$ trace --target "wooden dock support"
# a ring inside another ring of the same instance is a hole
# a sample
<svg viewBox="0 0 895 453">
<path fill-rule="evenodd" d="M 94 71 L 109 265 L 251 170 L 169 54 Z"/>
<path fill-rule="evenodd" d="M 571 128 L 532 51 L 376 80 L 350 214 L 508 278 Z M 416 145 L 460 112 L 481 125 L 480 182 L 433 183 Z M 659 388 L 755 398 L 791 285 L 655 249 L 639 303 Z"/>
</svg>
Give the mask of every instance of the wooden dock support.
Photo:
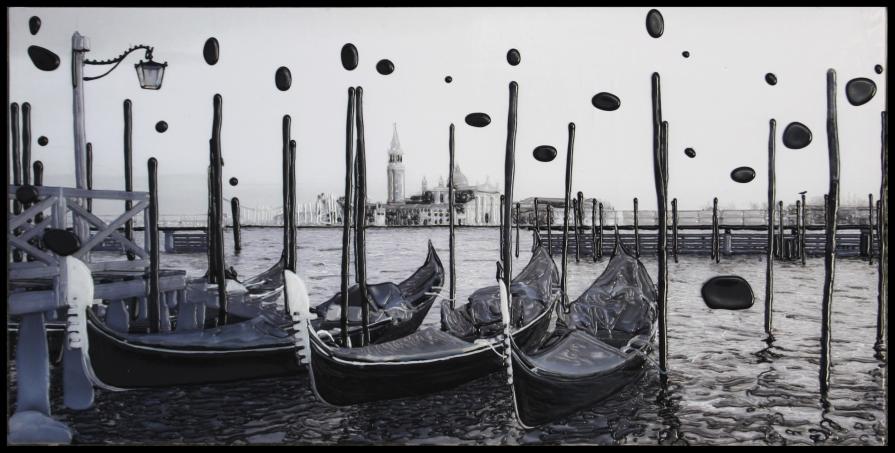
<svg viewBox="0 0 895 453">
<path fill-rule="evenodd" d="M 518 85 L 514 80 L 509 85 L 508 117 L 504 175 L 505 181 L 504 187 L 506 202 L 502 210 L 508 219 L 511 215 L 510 210 L 513 199 L 515 164 L 515 147 L 517 127 Z M 503 282 L 506 286 L 508 308 L 512 306 L 512 294 L 511 290 L 512 278 L 512 257 L 506 247 L 501 256 L 503 271 Z M 503 224 L 500 235 L 507 241 L 511 241 L 509 224 Z M 507 325 L 511 322 L 508 318 Z M 509 342 L 505 345 L 509 348 Z"/>
<path fill-rule="evenodd" d="M 678 220 L 677 199 L 675 198 L 671 200 L 672 210 L 672 220 L 673 224 L 672 229 L 672 249 L 674 262 L 678 264 Z"/>
<path fill-rule="evenodd" d="M 342 219 L 342 251 L 340 271 L 340 339 L 343 347 L 348 347 L 348 314 L 349 298 L 350 250 L 351 218 L 353 195 L 354 167 L 353 160 L 354 156 L 355 98 L 355 89 L 351 86 L 348 90 L 348 98 L 346 132 L 344 196 Z M 283 151 L 284 155 L 283 204 L 287 205 L 288 190 L 287 192 L 288 179 L 285 173 L 288 166 L 287 153 L 288 148 L 289 132 L 286 122 L 287 114 L 284 118 L 283 134 L 284 146 Z M 288 235 L 283 239 L 288 241 Z"/>
<path fill-rule="evenodd" d="M 879 252 L 878 269 L 878 306 L 876 340 L 874 347 L 877 359 L 886 360 L 885 353 L 887 347 L 887 324 L 888 282 L 887 278 L 888 266 L 888 184 L 887 145 L 887 111 L 882 111 L 881 116 L 881 179 L 879 200 L 878 223 Z"/>
<path fill-rule="evenodd" d="M 22 104 L 22 131 L 21 135 L 22 157 L 22 183 L 29 186 L 31 179 L 30 177 L 31 161 L 31 107 L 30 103 L 26 102 Z"/>
<path fill-rule="evenodd" d="M 871 192 L 868 196 L 868 239 L 867 248 L 868 264 L 873 265 L 873 249 L 874 235 L 873 218 L 874 204 L 873 199 L 873 195 Z"/>
<path fill-rule="evenodd" d="M 534 223 L 537 234 L 535 236 L 534 243 L 537 247 L 541 245 L 541 241 L 539 231 L 540 233 L 539 207 L 539 200 L 536 196 L 533 201 L 534 219 Z"/>
<path fill-rule="evenodd" d="M 714 259 L 718 264 L 720 261 L 720 235 L 718 211 L 718 200 L 716 196 L 713 200 L 712 229 L 712 240 L 711 245 L 712 249 L 711 254 L 711 258 Z"/>
<path fill-rule="evenodd" d="M 454 178 L 455 156 L 455 125 L 451 123 L 449 129 L 449 174 L 448 183 L 449 227 L 449 270 L 450 274 L 449 289 L 449 302 L 451 310 L 455 308 L 456 290 L 455 244 L 455 234 L 454 227 L 455 221 Z M 517 222 L 517 238 L 516 257 L 519 253 L 518 244 L 519 232 Z M 517 215 L 518 217 L 519 207 L 517 203 Z"/>
<path fill-rule="evenodd" d="M 575 232 L 575 257 L 576 263 L 580 262 L 580 243 L 581 245 L 580 237 L 579 210 L 579 206 L 578 199 L 576 198 L 571 200 L 572 204 L 572 211 L 573 221 Z"/>
<path fill-rule="evenodd" d="M 361 301 L 362 347 L 370 344 L 368 291 L 366 271 L 366 259 L 365 238 L 367 193 L 366 192 L 366 171 L 365 142 L 363 112 L 363 90 L 361 86 L 355 89 L 357 142 L 356 151 L 356 176 L 357 180 L 356 195 L 356 226 L 355 230 L 357 250 L 355 260 L 357 277 L 360 290 Z"/>
<path fill-rule="evenodd" d="M 659 353 L 659 365 L 663 387 L 667 380 L 667 301 L 668 285 L 667 254 L 667 185 L 668 181 L 667 152 L 667 123 L 662 123 L 660 77 L 658 73 L 652 73 L 651 85 L 653 136 L 653 155 L 654 181 L 657 194 L 657 216 L 659 230 L 658 239 L 658 281 L 657 314 Z M 620 240 L 620 236 L 616 235 L 616 240 Z M 636 197 L 635 199 L 635 214 L 636 212 Z M 635 234 L 637 229 L 635 224 Z"/>
<path fill-rule="evenodd" d="M 168 310 L 160 300 L 159 285 L 159 272 L 160 268 L 159 259 L 158 207 L 158 193 L 157 170 L 158 164 L 156 158 L 149 158 L 148 163 L 149 191 L 149 233 L 150 240 L 148 244 L 150 255 L 150 267 L 148 279 L 148 303 L 150 327 L 152 333 L 161 332 L 162 318 L 166 316 Z"/>
<path fill-rule="evenodd" d="M 520 202 L 516 202 L 515 211 L 515 229 L 516 237 L 515 235 L 514 254 L 517 259 L 519 256 L 520 226 L 521 220 L 520 216 L 521 206 Z"/>
<path fill-rule="evenodd" d="M 546 216 L 547 228 L 548 250 L 551 257 L 553 256 L 552 235 L 552 226 L 553 216 L 552 211 L 553 211 L 552 207 L 549 202 L 546 205 Z"/>
<path fill-rule="evenodd" d="M 778 215 L 779 221 L 778 225 L 777 250 L 777 259 L 784 259 L 784 211 L 783 204 L 782 200 L 778 202 Z"/>
<path fill-rule="evenodd" d="M 769 123 L 768 160 L 768 186 L 767 191 L 768 217 L 767 240 L 765 300 L 764 327 L 767 337 L 766 341 L 773 341 L 773 325 L 772 310 L 773 304 L 774 254 L 773 252 L 775 240 L 774 235 L 774 202 L 776 198 L 776 182 L 775 159 L 776 131 L 776 123 L 775 119 L 771 119 Z"/>
<path fill-rule="evenodd" d="M 599 221 L 599 234 L 597 252 L 597 256 L 600 260 L 603 256 L 604 232 L 604 211 L 602 202 L 598 203 Z"/>
<path fill-rule="evenodd" d="M 568 269 L 568 244 L 569 236 L 568 232 L 569 222 L 571 191 L 573 172 L 573 156 L 575 132 L 575 123 L 569 123 L 568 128 L 568 139 L 566 165 L 565 172 L 564 205 L 563 228 L 561 270 L 561 292 L 563 311 L 568 314 L 571 310 L 570 301 L 567 290 Z"/>
<path fill-rule="evenodd" d="M 88 142 L 86 145 L 86 181 L 88 190 L 93 190 L 93 152 L 92 143 Z M 87 211 L 92 213 L 92 209 L 93 199 L 88 197 L 86 200 Z"/>
<path fill-rule="evenodd" d="M 826 243 L 824 263 L 825 267 L 822 306 L 820 366 L 820 388 L 822 396 L 825 400 L 829 390 L 831 363 L 831 338 L 830 334 L 831 324 L 833 290 L 835 278 L 836 240 L 837 217 L 839 200 L 840 166 L 836 104 L 836 72 L 830 68 L 827 72 L 827 136 L 829 160 L 829 181 L 826 228 Z"/>
<path fill-rule="evenodd" d="M 807 208 L 805 192 L 804 191 L 800 193 L 801 197 L 801 201 L 802 209 L 800 217 L 801 228 L 799 238 L 799 251 L 800 255 L 801 263 L 804 267 L 806 264 L 806 258 L 807 254 L 806 245 L 806 235 L 807 229 L 806 220 L 807 216 L 806 214 Z"/>
<path fill-rule="evenodd" d="M 638 212 L 638 199 L 636 196 L 633 200 L 633 222 L 634 226 L 635 246 L 635 256 L 638 260 L 640 257 L 640 237 L 639 233 Z"/>
<path fill-rule="evenodd" d="M 238 255 L 241 251 L 240 217 L 240 205 L 239 200 L 236 196 L 231 199 L 231 208 L 232 224 L 234 243 L 234 252 Z"/>
<path fill-rule="evenodd" d="M 592 259 L 595 263 L 598 259 L 598 255 L 597 251 L 599 246 L 597 242 L 597 230 L 598 226 L 596 217 L 597 215 L 597 201 L 595 197 L 592 201 L 591 237 L 592 251 Z"/>
<path fill-rule="evenodd" d="M 123 102 L 124 120 L 124 166 L 125 192 L 133 192 L 132 162 L 133 153 L 132 142 L 132 103 L 128 98 Z M 125 236 L 128 240 L 133 241 L 133 222 L 130 218 L 125 225 Z M 125 200 L 125 211 L 130 211 L 133 207 L 132 200 Z M 135 258 L 135 254 L 132 251 L 128 250 L 127 255 L 128 260 L 132 262 Z"/>
</svg>

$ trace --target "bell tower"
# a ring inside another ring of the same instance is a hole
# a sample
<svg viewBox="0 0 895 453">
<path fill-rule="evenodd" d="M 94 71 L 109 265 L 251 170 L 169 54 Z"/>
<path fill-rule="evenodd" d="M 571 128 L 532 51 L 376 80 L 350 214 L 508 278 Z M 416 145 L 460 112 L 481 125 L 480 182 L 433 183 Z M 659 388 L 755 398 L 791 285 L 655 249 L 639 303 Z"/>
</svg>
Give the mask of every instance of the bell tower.
<svg viewBox="0 0 895 453">
<path fill-rule="evenodd" d="M 404 182 L 405 168 L 403 162 L 403 154 L 398 137 L 396 123 L 393 123 L 393 135 L 388 152 L 389 160 L 387 168 L 388 190 L 388 196 L 387 203 L 392 204 L 399 203 L 403 203 L 405 198 L 405 180 Z"/>
</svg>

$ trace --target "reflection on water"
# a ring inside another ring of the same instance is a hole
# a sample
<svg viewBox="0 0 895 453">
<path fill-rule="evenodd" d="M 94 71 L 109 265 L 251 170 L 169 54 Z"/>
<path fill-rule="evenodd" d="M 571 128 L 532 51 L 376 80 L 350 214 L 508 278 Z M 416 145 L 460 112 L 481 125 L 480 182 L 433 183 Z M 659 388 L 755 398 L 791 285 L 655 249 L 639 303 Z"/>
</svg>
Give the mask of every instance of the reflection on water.
<svg viewBox="0 0 895 453">
<path fill-rule="evenodd" d="M 61 402 L 61 373 L 54 369 L 54 414 L 77 430 L 75 441 L 83 444 L 124 443 L 337 443 L 452 444 L 726 444 L 812 444 L 875 445 L 887 443 L 885 387 L 887 367 L 874 358 L 876 306 L 876 268 L 855 259 L 838 259 L 833 311 L 832 385 L 827 400 L 821 400 L 818 378 L 823 259 L 811 259 L 805 267 L 795 263 L 778 263 L 775 274 L 775 342 L 767 344 L 763 330 L 763 291 L 765 266 L 761 257 L 723 257 L 719 265 L 704 257 L 681 256 L 678 263 L 669 262 L 668 359 L 670 368 L 667 389 L 662 389 L 656 369 L 600 405 L 534 430 L 521 430 L 514 422 L 510 393 L 502 373 L 495 373 L 455 389 L 423 397 L 337 408 L 328 407 L 314 400 L 306 375 L 224 384 L 114 393 L 98 390 L 95 408 L 80 413 L 63 409 Z M 426 259 L 426 240 L 430 238 L 447 266 L 447 229 L 372 229 L 367 232 L 369 282 L 402 280 Z M 302 229 L 299 233 L 299 272 L 307 281 L 313 304 L 323 302 L 339 289 L 340 229 Z M 494 283 L 494 263 L 498 256 L 498 229 L 457 229 L 457 296 L 463 302 L 474 290 Z M 752 285 L 758 298 L 753 308 L 742 311 L 711 311 L 701 301 L 700 288 L 705 279 L 724 274 L 740 275 Z M 279 259 L 282 233 L 274 229 L 243 229 L 243 254 L 227 259 L 244 277 L 264 270 Z M 588 287 L 608 262 L 576 261 L 570 256 L 569 292 L 573 297 Z M 204 254 L 166 255 L 162 257 L 163 267 L 186 268 L 191 275 L 202 275 L 206 266 Z M 523 233 L 521 252 L 513 270 L 518 271 L 530 257 L 531 236 Z M 647 257 L 642 260 L 652 275 L 656 273 L 656 259 Z M 439 323 L 437 306 L 426 319 L 428 326 Z"/>
</svg>

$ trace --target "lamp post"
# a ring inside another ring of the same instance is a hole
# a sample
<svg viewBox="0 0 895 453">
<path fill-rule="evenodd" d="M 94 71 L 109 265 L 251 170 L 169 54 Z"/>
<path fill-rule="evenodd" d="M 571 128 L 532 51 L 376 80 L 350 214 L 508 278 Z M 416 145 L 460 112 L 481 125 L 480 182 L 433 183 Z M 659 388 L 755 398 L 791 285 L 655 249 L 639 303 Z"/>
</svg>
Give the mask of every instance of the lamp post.
<svg viewBox="0 0 895 453">
<path fill-rule="evenodd" d="M 145 50 L 145 57 L 148 61 L 140 61 L 135 67 L 141 88 L 155 90 L 160 90 L 167 62 L 159 63 L 152 61 L 152 54 L 153 48 L 145 45 L 133 46 L 114 59 L 98 61 L 85 59 L 85 55 L 90 49 L 89 39 L 76 31 L 72 37 L 72 71 L 75 159 L 76 187 L 80 189 L 87 189 L 86 166 L 86 135 L 84 105 L 84 82 L 101 78 L 109 74 L 131 53 L 139 49 Z M 84 77 L 84 65 L 113 65 L 109 70 L 99 76 L 91 77 Z M 82 219 L 75 223 L 76 234 L 83 240 L 88 236 L 87 223 Z"/>
</svg>

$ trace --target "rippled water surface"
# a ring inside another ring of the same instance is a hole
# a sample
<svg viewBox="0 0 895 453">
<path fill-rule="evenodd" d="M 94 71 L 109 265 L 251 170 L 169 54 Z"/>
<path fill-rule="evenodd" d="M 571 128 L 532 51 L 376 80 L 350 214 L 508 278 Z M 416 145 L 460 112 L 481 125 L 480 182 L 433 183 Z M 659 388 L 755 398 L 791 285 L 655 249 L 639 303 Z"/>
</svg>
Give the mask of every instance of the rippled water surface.
<svg viewBox="0 0 895 453">
<path fill-rule="evenodd" d="M 779 262 L 775 269 L 774 318 L 777 340 L 770 349 L 763 340 L 764 259 L 757 257 L 723 257 L 719 265 L 704 257 L 682 256 L 677 264 L 671 262 L 668 320 L 669 386 L 663 393 L 654 365 L 646 376 L 597 406 L 535 430 L 521 430 L 514 422 L 510 394 L 503 372 L 430 396 L 333 408 L 314 400 L 306 375 L 233 383 L 123 392 L 97 391 L 96 405 L 88 411 L 76 412 L 62 408 L 60 371 L 53 369 L 53 416 L 73 426 L 78 444 L 169 444 L 318 443 L 459 444 L 814 444 L 878 445 L 887 443 L 887 367 L 873 357 L 877 296 L 877 268 L 857 259 L 837 260 L 832 330 L 833 369 L 828 403 L 821 400 L 818 382 L 823 259 L 810 259 L 806 265 Z M 372 229 L 367 232 L 369 282 L 401 281 L 426 259 L 426 240 L 431 238 L 447 268 L 447 229 L 421 228 L 413 229 Z M 322 302 L 339 289 L 340 229 L 302 229 L 299 233 L 299 272 L 308 284 L 313 303 Z M 495 229 L 457 229 L 457 294 L 463 302 L 477 288 L 493 284 L 499 232 Z M 743 311 L 712 311 L 701 302 L 700 289 L 703 281 L 720 274 L 737 274 L 749 281 L 757 298 L 753 308 Z M 279 259 L 283 233 L 274 229 L 244 229 L 242 255 L 227 259 L 243 277 L 262 271 Z M 606 263 L 570 258 L 569 292 L 574 298 L 600 274 Z M 202 275 L 206 266 L 204 254 L 162 255 L 163 268 L 187 268 L 190 275 Z M 519 257 L 513 266 L 516 273 L 530 258 L 531 235 L 523 233 Z M 437 324 L 439 309 L 432 308 L 425 324 Z M 653 277 L 656 273 L 655 258 L 643 259 Z"/>
</svg>

